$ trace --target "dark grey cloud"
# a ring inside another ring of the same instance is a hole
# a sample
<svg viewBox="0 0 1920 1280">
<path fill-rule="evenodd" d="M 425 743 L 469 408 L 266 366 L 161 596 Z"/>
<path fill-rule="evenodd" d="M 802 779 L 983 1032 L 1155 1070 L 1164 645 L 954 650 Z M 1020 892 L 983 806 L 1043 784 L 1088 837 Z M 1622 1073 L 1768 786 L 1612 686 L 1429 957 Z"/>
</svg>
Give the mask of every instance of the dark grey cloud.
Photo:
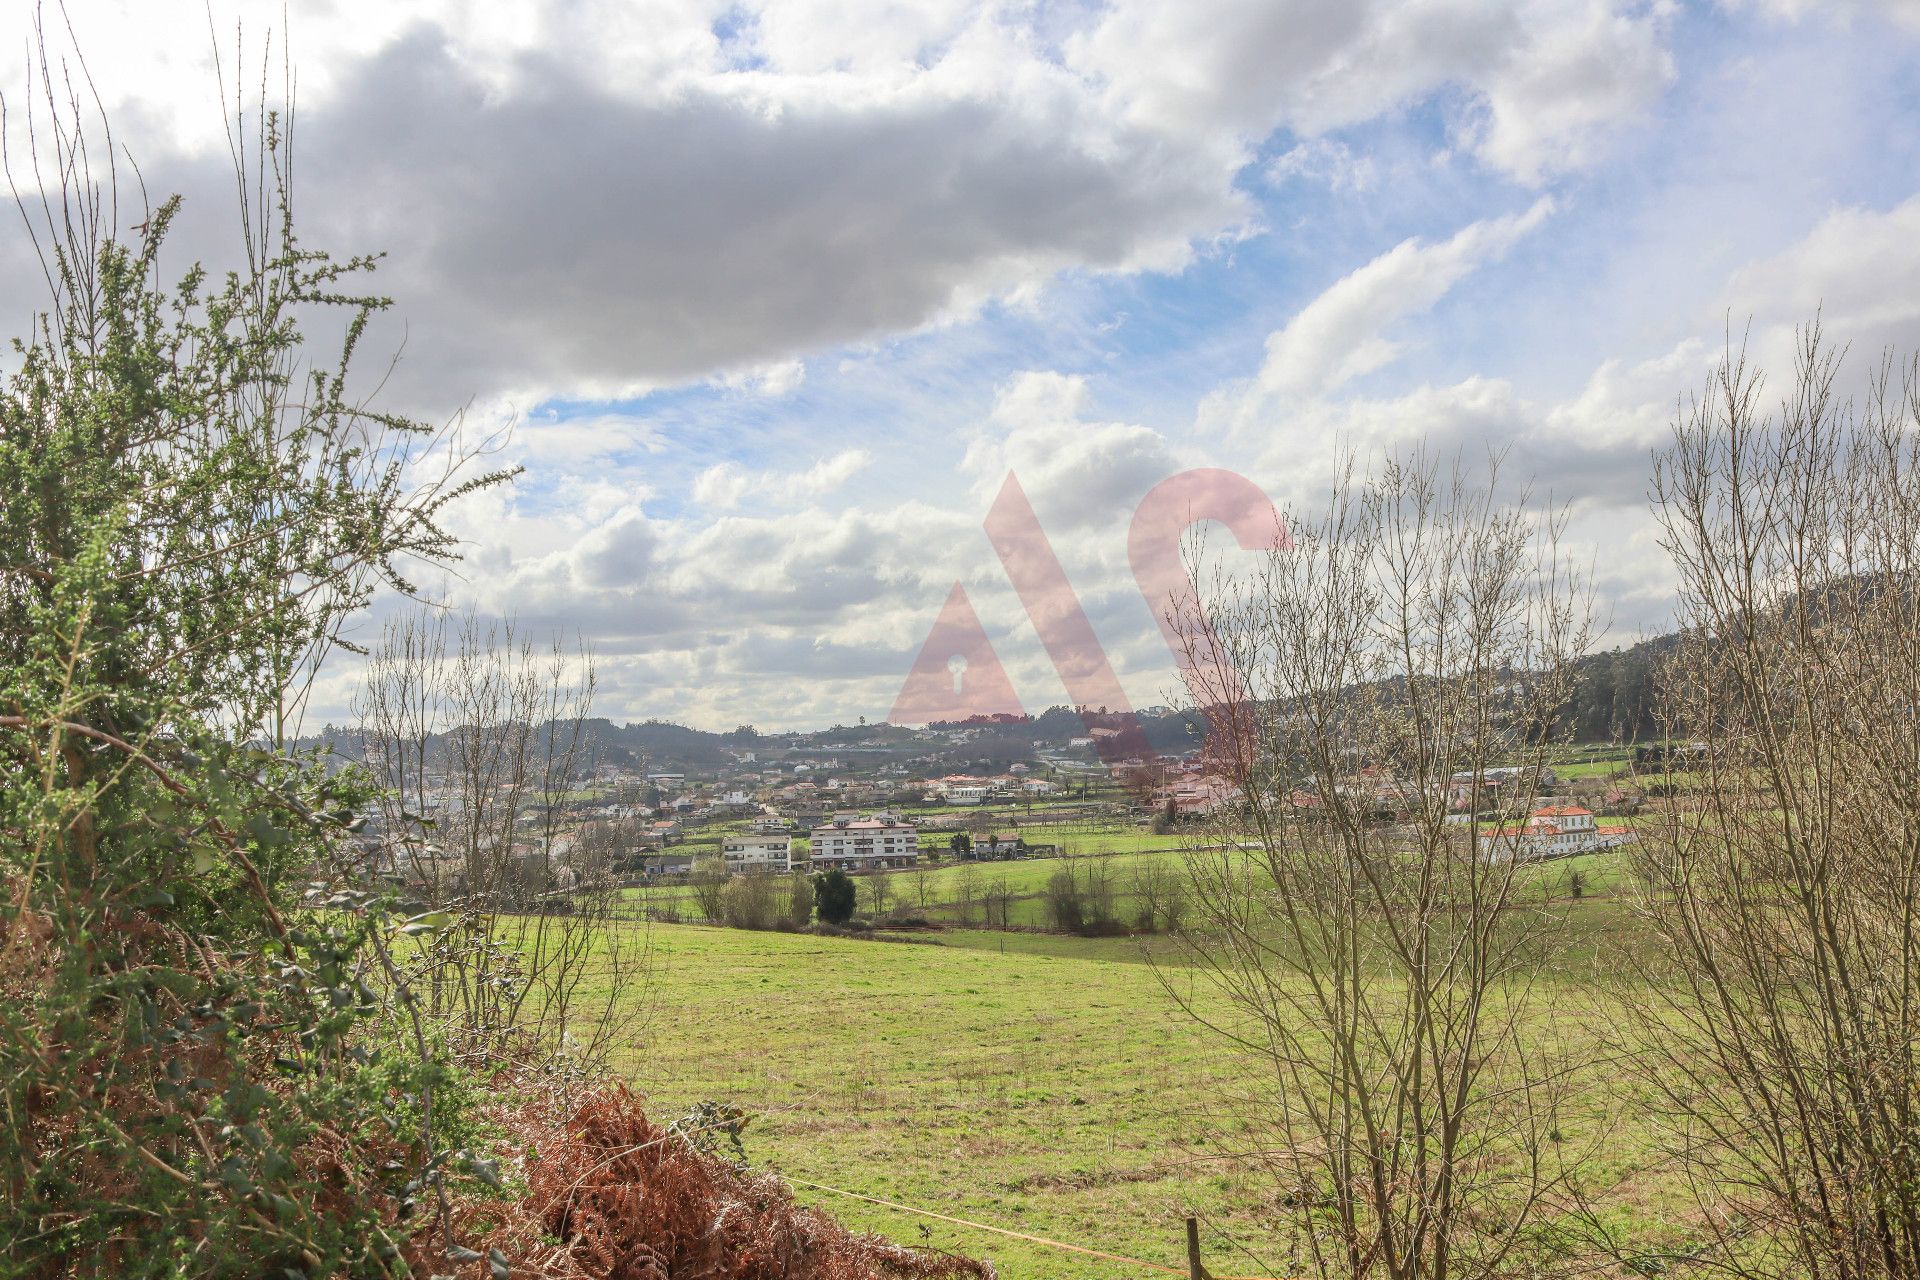
<svg viewBox="0 0 1920 1280">
<path fill-rule="evenodd" d="M 610 94 L 546 55 L 520 58 L 509 94 L 474 79 L 437 31 L 421 28 L 360 63 L 300 125 L 301 171 L 313 177 L 307 207 L 330 242 L 389 251 L 386 279 L 409 331 L 399 388 L 438 401 L 510 387 L 589 388 L 684 380 L 825 345 L 916 327 L 983 294 L 1038 279 L 1065 266 L 1118 267 L 1238 216 L 1225 172 L 1143 132 L 1095 154 L 1075 120 L 1045 120 L 1001 103 L 917 92 L 886 102 L 787 101 L 776 112 L 707 87 L 691 87 L 655 103 Z"/>
</svg>

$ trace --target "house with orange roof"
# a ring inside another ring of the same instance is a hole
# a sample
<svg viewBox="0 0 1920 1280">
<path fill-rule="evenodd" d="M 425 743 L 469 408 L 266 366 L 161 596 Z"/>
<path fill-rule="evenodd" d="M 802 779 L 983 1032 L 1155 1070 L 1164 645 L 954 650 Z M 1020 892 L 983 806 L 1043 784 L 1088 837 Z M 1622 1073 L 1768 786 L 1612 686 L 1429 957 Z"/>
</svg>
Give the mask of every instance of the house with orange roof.
<svg viewBox="0 0 1920 1280">
<path fill-rule="evenodd" d="M 1525 822 L 1517 825 L 1499 824 L 1482 831 L 1479 837 L 1483 851 L 1491 858 L 1501 859 L 1542 860 L 1598 851 L 1628 843 L 1635 837 L 1632 828 L 1624 824 L 1599 824 L 1591 810 L 1571 805 L 1549 805 L 1536 808 Z"/>
</svg>

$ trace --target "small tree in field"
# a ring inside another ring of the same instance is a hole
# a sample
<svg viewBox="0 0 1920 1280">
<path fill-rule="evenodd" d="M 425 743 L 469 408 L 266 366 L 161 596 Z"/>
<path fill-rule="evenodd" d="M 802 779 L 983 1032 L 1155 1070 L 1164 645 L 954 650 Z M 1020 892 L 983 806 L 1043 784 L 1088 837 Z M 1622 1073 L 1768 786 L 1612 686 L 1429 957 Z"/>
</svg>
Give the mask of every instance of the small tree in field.
<svg viewBox="0 0 1920 1280">
<path fill-rule="evenodd" d="M 729 878 L 723 859 L 716 854 L 697 858 L 689 875 L 689 885 L 702 916 L 710 922 L 718 923 L 722 920 L 724 899 Z"/>
<path fill-rule="evenodd" d="M 934 870 L 923 863 L 918 863 L 914 868 L 910 876 L 915 902 L 922 914 L 932 908 L 937 888 L 937 883 Z"/>
<path fill-rule="evenodd" d="M 874 871 L 859 878 L 857 885 L 859 897 L 863 900 L 869 917 L 877 920 L 889 911 L 894 900 L 894 889 L 891 876 L 885 873 Z"/>
<path fill-rule="evenodd" d="M 970 863 L 961 867 L 955 879 L 955 891 L 958 914 L 962 924 L 972 924 L 974 917 L 974 907 L 981 894 L 982 877 L 978 867 Z"/>
<path fill-rule="evenodd" d="M 842 927 L 852 919 L 856 905 L 856 889 L 853 879 L 840 869 L 836 868 L 814 875 L 813 880 L 814 912 L 822 922 Z"/>
<path fill-rule="evenodd" d="M 1242 795 L 1247 815 L 1221 818 L 1213 850 L 1189 853 L 1192 960 L 1213 991 L 1198 999 L 1184 974 L 1167 987 L 1194 1014 L 1258 1064 L 1232 1113 L 1255 1133 L 1249 1157 L 1268 1168 L 1290 1219 L 1290 1266 L 1341 1279 L 1495 1278 L 1522 1272 L 1539 1207 L 1558 1177 L 1550 1156 L 1563 1071 L 1551 1030 L 1533 1023 L 1528 995 L 1556 926 L 1549 904 L 1527 896 L 1531 874 L 1510 851 L 1449 820 L 1450 781 L 1506 763 L 1534 779 L 1587 637 L 1586 596 L 1556 550 L 1557 519 L 1496 499 L 1497 469 L 1481 478 L 1416 457 L 1387 461 L 1370 480 L 1341 479 L 1321 514 L 1291 523 L 1291 540 L 1246 581 L 1212 580 L 1203 608 L 1171 602 L 1210 729 L 1207 752 Z M 1516 800 L 1530 808 L 1532 782 Z"/>
<path fill-rule="evenodd" d="M 768 875 L 746 874 L 733 876 L 726 884 L 720 905 L 723 920 L 729 927 L 752 930 L 764 930 L 772 927 L 779 908 L 774 877 Z"/>
<path fill-rule="evenodd" d="M 1088 918 L 1088 907 L 1077 878 L 1069 865 L 1053 872 L 1046 885 L 1044 898 L 1049 919 L 1056 928 L 1071 932 L 1084 928 Z"/>
<path fill-rule="evenodd" d="M 787 920 L 796 927 L 803 928 L 811 921 L 814 908 L 814 893 L 810 878 L 803 872 L 796 872 L 788 878 Z"/>
</svg>

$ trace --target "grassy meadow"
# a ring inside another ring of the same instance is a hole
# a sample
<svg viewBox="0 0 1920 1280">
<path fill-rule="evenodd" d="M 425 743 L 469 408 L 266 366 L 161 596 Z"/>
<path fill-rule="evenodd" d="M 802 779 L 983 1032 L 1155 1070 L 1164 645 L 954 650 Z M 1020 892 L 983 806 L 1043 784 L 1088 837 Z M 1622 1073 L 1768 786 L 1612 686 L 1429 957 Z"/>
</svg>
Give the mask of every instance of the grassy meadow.
<svg viewBox="0 0 1920 1280">
<path fill-rule="evenodd" d="M 632 990 L 630 1005 L 646 1015 L 618 1064 L 664 1119 L 712 1097 L 755 1113 L 745 1141 L 752 1162 L 792 1177 L 1172 1266 L 1184 1263 L 1183 1216 L 1200 1216 L 1207 1265 L 1219 1276 L 1290 1275 L 1274 1248 L 1275 1190 L 1237 1155 L 1248 1134 L 1234 1115 L 1251 1070 L 1179 1005 L 1175 990 L 1209 1008 L 1208 994 L 1176 944 L 1164 938 L 1089 939 L 1051 933 L 945 929 L 916 944 L 741 931 L 681 923 L 650 928 L 651 980 Z M 1615 855 L 1602 854 L 1541 867 L 1532 895 L 1567 912 L 1552 959 L 1529 995 L 1528 1016 L 1575 1058 L 1601 1058 L 1605 993 L 1638 938 L 1621 896 Z M 1613 1075 L 1596 1066 L 1578 1073 L 1558 1130 L 1560 1146 L 1610 1196 L 1608 1225 L 1638 1235 L 1680 1215 L 1679 1189 L 1656 1172 L 1648 1114 Z M 851 1222 L 903 1241 L 990 1257 L 1009 1280 L 1125 1277 L 1148 1273 L 805 1188 L 799 1194 Z M 1042 861 L 982 868 L 1043 879 L 1060 864 Z M 1582 897 L 1566 894 L 1573 870 L 1582 871 Z"/>
</svg>

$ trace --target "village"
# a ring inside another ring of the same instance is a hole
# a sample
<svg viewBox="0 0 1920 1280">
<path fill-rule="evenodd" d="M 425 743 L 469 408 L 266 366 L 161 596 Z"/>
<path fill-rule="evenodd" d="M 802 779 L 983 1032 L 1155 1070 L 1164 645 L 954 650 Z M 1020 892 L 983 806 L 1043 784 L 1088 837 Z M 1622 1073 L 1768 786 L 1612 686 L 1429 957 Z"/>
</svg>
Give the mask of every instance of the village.
<svg viewBox="0 0 1920 1280">
<path fill-rule="evenodd" d="M 581 889 L 682 887 L 698 875 L 741 877 L 839 872 L 862 877 L 983 863 L 1141 857 L 1241 843 L 1245 797 L 1199 747 L 1103 762 L 1099 727 L 1059 739 L 1023 737 L 1021 724 L 992 723 L 754 735 L 749 744 L 709 734 L 718 747 L 638 758 L 612 743 L 588 743 L 562 786 L 546 792 L 502 782 L 475 796 L 458 770 L 428 768 L 422 773 L 418 808 L 451 834 L 472 825 L 498 831 L 511 824 L 513 906 L 553 909 Z M 1445 783 L 1449 824 L 1471 828 L 1485 858 L 1539 861 L 1603 852 L 1633 841 L 1632 817 L 1644 800 L 1623 750 L 1590 747 L 1563 772 L 1490 765 L 1454 773 Z M 466 892 L 464 858 L 451 838 L 396 855 L 389 843 L 380 876 L 440 896 Z M 1383 770 L 1362 769 L 1336 793 L 1388 832 L 1418 806 L 1418 785 Z M 1286 797 L 1287 807 L 1309 821 L 1323 794 L 1304 779 Z M 382 834 L 377 816 L 365 833 L 370 844 Z"/>
</svg>

